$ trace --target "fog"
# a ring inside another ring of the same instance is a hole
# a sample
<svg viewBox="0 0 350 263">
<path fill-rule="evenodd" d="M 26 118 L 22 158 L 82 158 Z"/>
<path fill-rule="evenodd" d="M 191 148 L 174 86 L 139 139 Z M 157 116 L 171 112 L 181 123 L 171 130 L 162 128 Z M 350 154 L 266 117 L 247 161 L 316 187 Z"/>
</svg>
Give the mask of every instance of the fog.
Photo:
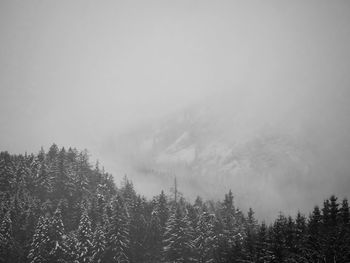
<svg viewBox="0 0 350 263">
<path fill-rule="evenodd" d="M 128 170 L 117 163 L 117 158 L 124 149 L 118 147 L 118 137 L 139 126 L 156 123 L 163 118 L 197 104 L 212 106 L 213 111 L 231 117 L 237 113 L 244 128 L 241 132 L 228 124 L 228 132 L 235 132 L 238 140 L 255 127 L 266 125 L 277 131 L 290 134 L 312 147 L 318 146 L 314 156 L 323 166 L 318 168 L 322 177 L 337 175 L 335 180 L 327 181 L 335 187 L 309 191 L 318 197 L 331 191 L 342 196 L 348 194 L 350 143 L 349 129 L 350 99 L 350 3 L 343 1 L 135 1 L 0 1 L 0 149 L 13 153 L 36 152 L 43 146 L 47 149 L 53 142 L 61 146 L 88 149 L 93 160 L 97 159 L 119 180 Z"/>
</svg>

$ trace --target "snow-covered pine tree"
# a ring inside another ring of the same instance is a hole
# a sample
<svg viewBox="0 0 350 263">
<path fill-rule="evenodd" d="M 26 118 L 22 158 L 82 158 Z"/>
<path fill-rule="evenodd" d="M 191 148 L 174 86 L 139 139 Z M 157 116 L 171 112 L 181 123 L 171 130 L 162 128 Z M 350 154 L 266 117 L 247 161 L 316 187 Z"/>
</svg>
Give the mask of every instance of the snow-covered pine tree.
<svg viewBox="0 0 350 263">
<path fill-rule="evenodd" d="M 203 263 L 210 263 L 214 262 L 214 250 L 215 244 L 214 246 L 215 238 L 215 214 L 210 214 L 204 211 L 200 216 L 195 230 L 196 238 L 194 242 L 195 246 L 196 254 L 196 262 Z"/>
<path fill-rule="evenodd" d="M 182 216 L 181 210 L 179 206 L 175 204 L 172 213 L 167 222 L 163 240 L 163 258 L 164 262 L 194 262 L 193 254 L 194 246 L 195 248 L 194 241 L 193 230 L 191 224 L 187 215 Z"/>
<path fill-rule="evenodd" d="M 121 196 L 123 199 L 127 207 L 131 206 L 134 201 L 137 197 L 132 181 L 129 180 L 126 175 L 125 175 L 122 182 L 122 186 L 120 190 L 121 194 Z"/>
<path fill-rule="evenodd" d="M 120 196 L 116 196 L 112 201 L 111 205 L 112 213 L 109 220 L 109 224 L 107 228 L 107 242 L 106 251 L 105 255 L 104 262 L 127 263 L 129 262 L 129 249 L 130 245 L 129 228 L 129 220 L 127 211 L 122 199 Z"/>
<path fill-rule="evenodd" d="M 40 199 L 42 201 L 46 200 L 48 197 L 50 193 L 51 195 L 53 188 L 53 181 L 52 174 L 50 174 L 46 159 L 46 155 L 43 149 L 42 148 L 37 157 L 36 163 L 37 162 L 38 163 L 36 176 L 35 177 L 35 182 L 37 189 L 37 195 Z"/>
<path fill-rule="evenodd" d="M 222 228 L 221 229 L 219 244 L 220 258 L 226 262 L 236 262 L 237 259 L 239 259 L 242 253 L 243 245 L 243 241 L 245 236 L 244 225 L 244 217 L 241 211 L 235 209 L 233 199 L 233 195 L 230 189 L 228 194 L 225 195 L 225 198 L 220 211 L 220 216 Z"/>
<path fill-rule="evenodd" d="M 6 152 L 1 152 L 0 155 L 0 196 L 7 194 L 9 196 L 11 192 L 13 183 L 15 177 L 14 172 L 12 167 L 12 163 L 10 154 Z"/>
<path fill-rule="evenodd" d="M 77 254 L 78 252 L 77 262 L 82 263 L 89 263 L 94 261 L 92 261 L 93 249 L 93 239 L 91 227 L 91 222 L 86 209 L 84 212 L 82 213 L 78 229 L 77 236 L 78 240 L 77 247 Z"/>
<path fill-rule="evenodd" d="M 49 254 L 48 258 L 50 263 L 57 262 L 66 262 L 66 261 L 69 256 L 69 252 L 65 243 L 66 236 L 64 227 L 60 208 L 57 208 L 51 220 L 51 223 L 49 227 L 49 231 L 50 247 Z"/>
<path fill-rule="evenodd" d="M 78 255 L 78 240 L 76 231 L 72 231 L 68 233 L 65 238 L 65 246 L 67 250 L 67 262 L 72 263 L 70 262 L 77 263 Z"/>
<path fill-rule="evenodd" d="M 92 257 L 92 262 L 94 262 L 98 263 L 102 262 L 104 251 L 105 253 L 106 245 L 106 234 L 104 229 L 105 228 L 100 225 L 97 225 L 95 230 L 93 234 L 93 238 Z"/>
<path fill-rule="evenodd" d="M 48 262 L 49 244 L 50 239 L 49 238 L 49 225 L 48 218 L 43 216 L 41 216 L 38 221 L 33 238 L 30 248 L 29 254 L 28 257 L 30 263 L 44 263 Z"/>
<path fill-rule="evenodd" d="M 12 229 L 12 221 L 10 216 L 10 212 L 7 212 L 4 217 L 0 226 L 0 262 L 5 262 L 3 263 L 10 262 L 14 262 L 16 257 L 14 253 L 15 245 Z"/>
</svg>

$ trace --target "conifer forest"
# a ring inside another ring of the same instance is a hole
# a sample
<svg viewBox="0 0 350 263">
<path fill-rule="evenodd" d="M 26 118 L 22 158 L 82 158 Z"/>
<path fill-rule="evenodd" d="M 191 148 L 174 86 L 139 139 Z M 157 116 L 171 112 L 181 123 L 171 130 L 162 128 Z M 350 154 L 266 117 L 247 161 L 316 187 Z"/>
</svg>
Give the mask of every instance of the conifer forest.
<svg viewBox="0 0 350 263">
<path fill-rule="evenodd" d="M 159 192 L 151 199 L 147 199 L 135 192 L 132 182 L 125 176 L 120 186 L 116 186 L 111 175 L 97 164 L 91 165 L 87 152 L 70 148 L 66 149 L 53 144 L 46 153 L 43 149 L 37 154 L 13 155 L 6 152 L 0 153 L 0 246 L 0 262 L 13 263 L 19 262 L 38 263 L 70 262 L 75 263 L 99 262 L 110 263 L 128 262 L 133 263 L 182 262 L 198 262 L 202 263 L 217 262 L 253 262 L 258 263 L 271 262 L 312 262 L 316 263 L 327 262 L 350 263 L 350 227 L 349 208 L 347 199 L 339 200 L 335 195 L 326 200 L 319 200 L 322 204 L 306 215 L 299 213 L 294 217 L 280 213 L 272 223 L 259 222 L 255 219 L 253 207 L 245 214 L 234 204 L 234 194 L 230 191 L 223 195 L 221 201 L 203 200 L 200 196 L 193 202 L 189 202 L 175 189 L 173 193 Z"/>
</svg>

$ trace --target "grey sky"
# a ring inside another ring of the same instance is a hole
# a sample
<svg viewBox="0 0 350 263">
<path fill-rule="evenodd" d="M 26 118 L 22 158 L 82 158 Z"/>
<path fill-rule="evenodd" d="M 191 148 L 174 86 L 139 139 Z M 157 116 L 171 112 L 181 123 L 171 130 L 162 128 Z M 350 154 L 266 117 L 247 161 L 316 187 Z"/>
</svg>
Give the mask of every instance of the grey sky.
<svg viewBox="0 0 350 263">
<path fill-rule="evenodd" d="M 89 149 L 96 158 L 104 157 L 98 145 L 107 138 L 112 137 L 134 124 L 158 117 L 181 108 L 199 99 L 227 89 L 234 95 L 240 89 L 246 89 L 255 102 L 251 107 L 272 102 L 279 105 L 278 109 L 284 109 L 289 117 L 297 109 L 295 118 L 303 116 L 304 120 L 315 119 L 322 123 L 322 114 L 347 105 L 350 80 L 350 2 L 346 1 L 84 1 L 9 1 L 2 0 L 0 7 L 0 149 L 12 152 L 35 152 L 42 146 L 47 147 L 54 142 L 62 146 L 72 146 Z M 350 127 L 343 123 L 341 129 Z"/>
</svg>

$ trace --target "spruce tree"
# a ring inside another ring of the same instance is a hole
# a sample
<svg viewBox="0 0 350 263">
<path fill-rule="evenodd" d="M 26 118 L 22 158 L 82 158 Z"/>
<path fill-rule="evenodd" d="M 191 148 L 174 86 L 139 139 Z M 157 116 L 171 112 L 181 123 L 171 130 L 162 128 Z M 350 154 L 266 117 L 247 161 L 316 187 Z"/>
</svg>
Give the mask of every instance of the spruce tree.
<svg viewBox="0 0 350 263">
<path fill-rule="evenodd" d="M 94 262 L 98 263 L 102 262 L 104 253 L 106 248 L 106 235 L 104 227 L 100 225 L 97 225 L 95 231 L 93 235 L 92 257 L 92 262 Z"/>
<path fill-rule="evenodd" d="M 92 244 L 93 239 L 91 227 L 91 222 L 87 212 L 87 210 L 85 210 L 82 214 L 79 225 L 77 235 L 78 242 L 77 247 L 77 251 L 78 255 L 77 260 L 80 263 L 89 263 L 94 261 L 92 261 L 93 249 L 93 242 Z"/>
<path fill-rule="evenodd" d="M 295 221 L 295 247 L 294 245 L 295 251 L 293 251 L 297 254 L 302 254 L 306 245 L 307 235 L 307 225 L 305 216 L 298 212 Z"/>
<path fill-rule="evenodd" d="M 164 195 L 164 191 L 162 190 L 160 195 L 158 196 L 154 210 L 155 210 L 159 218 L 159 223 L 162 229 L 162 233 L 164 233 L 165 226 L 167 221 L 169 217 L 169 211 L 167 199 L 165 193 Z"/>
<path fill-rule="evenodd" d="M 193 238 L 193 230 L 190 222 L 186 214 L 183 215 L 178 204 L 173 209 L 172 213 L 167 222 L 163 240 L 163 258 L 164 262 L 192 262 L 193 258 L 194 241 Z"/>
<path fill-rule="evenodd" d="M 129 225 L 129 220 L 127 211 L 124 202 L 120 196 L 116 196 L 113 200 L 111 204 L 111 216 L 109 220 L 109 224 L 107 230 L 107 241 L 105 257 L 105 262 L 125 263 L 129 263 L 129 250 L 130 246 Z"/>
<path fill-rule="evenodd" d="M 145 262 L 160 262 L 161 260 L 162 242 L 163 230 L 160 222 L 160 218 L 158 212 L 154 209 L 151 214 L 151 217 L 148 226 L 146 240 L 145 245 L 146 243 L 147 252 L 145 256 Z"/>
<path fill-rule="evenodd" d="M 50 249 L 48 258 L 50 263 L 53 262 L 58 263 L 62 262 L 66 262 L 68 257 L 69 257 L 69 252 L 66 246 L 65 242 L 66 236 L 64 227 L 60 208 L 57 208 L 52 218 L 51 219 L 51 223 L 49 229 Z"/>
<path fill-rule="evenodd" d="M 38 221 L 33 238 L 31 245 L 31 246 L 28 257 L 30 263 L 44 263 L 48 262 L 49 248 L 49 244 L 50 240 L 49 235 L 49 221 L 47 217 L 41 216 Z"/>
<path fill-rule="evenodd" d="M 242 257 L 243 241 L 245 236 L 244 225 L 244 217 L 241 211 L 235 209 L 233 201 L 233 195 L 230 189 L 229 194 L 226 194 L 220 213 L 221 223 L 222 227 L 221 238 L 219 246 L 220 254 L 221 254 L 220 258 L 226 262 L 235 262 Z"/>
<path fill-rule="evenodd" d="M 308 261 L 314 262 L 321 261 L 323 257 L 323 244 L 322 239 L 323 241 L 322 228 L 323 230 L 322 223 L 322 218 L 321 211 L 318 206 L 315 206 L 313 211 L 308 220 L 307 241 L 304 251 L 305 256 L 310 260 Z"/>
<path fill-rule="evenodd" d="M 345 199 L 343 199 L 341 208 L 340 209 L 340 220 L 342 224 L 345 228 L 349 227 L 350 221 L 350 215 L 348 201 L 345 197 Z"/>
<path fill-rule="evenodd" d="M 194 241 L 195 248 L 196 252 L 196 262 L 203 263 L 209 263 L 214 262 L 215 230 L 215 223 L 216 219 L 214 214 L 209 214 L 208 212 L 204 211 L 201 215 L 195 230 L 196 237 Z"/>
<path fill-rule="evenodd" d="M 247 261 L 255 261 L 256 255 L 256 243 L 258 226 L 257 221 L 254 217 L 254 212 L 252 208 L 249 208 L 247 217 L 245 221 L 245 229 L 244 250 L 244 257 L 245 257 Z"/>
<path fill-rule="evenodd" d="M 15 249 L 15 241 L 13 237 L 12 221 L 10 216 L 10 212 L 7 212 L 4 217 L 0 226 L 0 262 L 6 262 L 10 263 L 15 261 L 16 260 Z"/>
<path fill-rule="evenodd" d="M 273 262 L 281 262 L 285 259 L 288 254 L 288 248 L 286 242 L 286 231 L 287 219 L 281 212 L 279 216 L 276 220 L 273 225 L 271 235 L 272 233 L 271 248 L 273 253 L 275 257 L 275 261 Z"/>
<path fill-rule="evenodd" d="M 262 263 L 273 262 L 274 257 L 273 254 L 270 249 L 270 243 L 268 231 L 268 227 L 266 225 L 263 221 L 259 228 L 257 236 L 256 247 L 256 262 L 258 263 Z"/>
<path fill-rule="evenodd" d="M 146 254 L 146 246 L 147 224 L 145 216 L 145 200 L 138 195 L 132 202 L 129 206 L 130 216 L 130 248 L 129 252 L 130 256 L 130 262 L 141 262 Z"/>
</svg>

